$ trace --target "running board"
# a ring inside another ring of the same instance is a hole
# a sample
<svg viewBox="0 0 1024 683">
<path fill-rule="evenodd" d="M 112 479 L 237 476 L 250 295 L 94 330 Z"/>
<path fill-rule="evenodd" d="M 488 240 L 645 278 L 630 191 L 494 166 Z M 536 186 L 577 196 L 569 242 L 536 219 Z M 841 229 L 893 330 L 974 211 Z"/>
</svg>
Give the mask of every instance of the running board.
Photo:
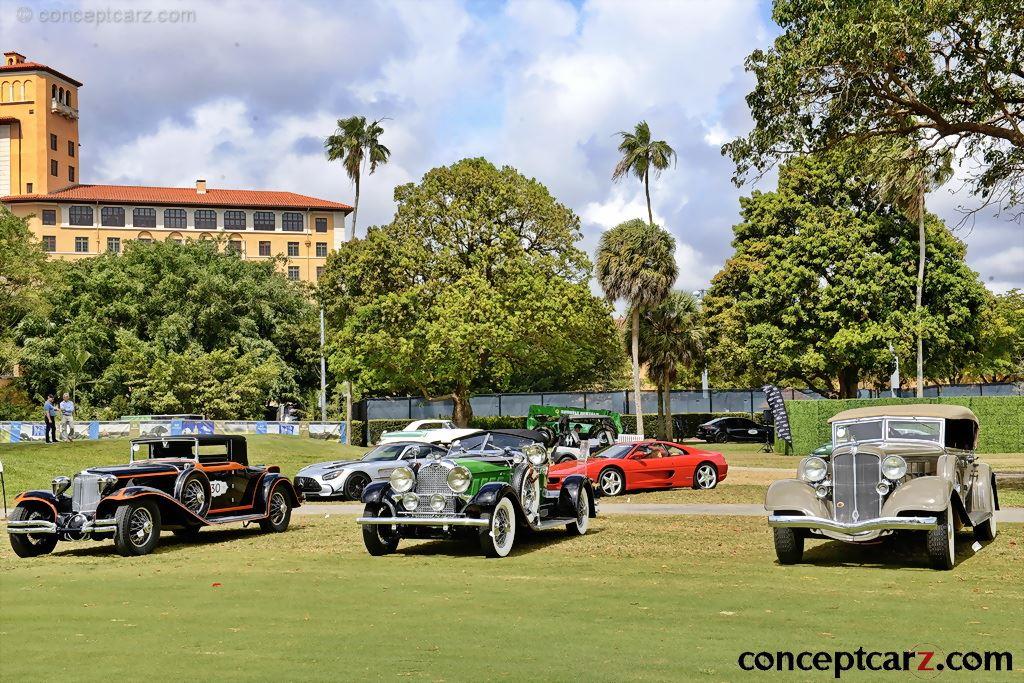
<svg viewBox="0 0 1024 683">
<path fill-rule="evenodd" d="M 541 531 L 565 526 L 575 521 L 575 518 L 560 518 L 556 517 L 539 520 L 538 522 L 529 524 L 532 529 Z"/>
<path fill-rule="evenodd" d="M 232 523 L 251 521 L 266 519 L 266 516 L 261 514 L 247 514 L 243 515 L 238 515 L 223 517 L 206 518 L 206 522 L 210 525 L 218 525 Z"/>
<path fill-rule="evenodd" d="M 980 511 L 976 512 L 969 512 L 968 517 L 972 528 L 981 524 L 988 520 L 993 514 L 989 512 Z"/>
</svg>

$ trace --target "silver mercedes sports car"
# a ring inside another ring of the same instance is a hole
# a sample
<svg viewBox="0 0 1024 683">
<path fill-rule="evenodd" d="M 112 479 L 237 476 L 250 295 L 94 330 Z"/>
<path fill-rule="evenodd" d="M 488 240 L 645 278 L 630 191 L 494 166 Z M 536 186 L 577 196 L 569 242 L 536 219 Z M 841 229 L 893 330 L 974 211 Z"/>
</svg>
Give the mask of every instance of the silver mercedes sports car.
<svg viewBox="0 0 1024 683">
<path fill-rule="evenodd" d="M 308 499 L 335 499 L 360 500 L 364 487 L 372 481 L 386 481 L 395 468 L 412 462 L 440 457 L 447 453 L 447 447 L 416 441 L 401 441 L 377 446 L 368 452 L 360 460 L 343 460 L 323 462 L 310 465 L 300 470 L 294 480 L 294 486 Z"/>
</svg>

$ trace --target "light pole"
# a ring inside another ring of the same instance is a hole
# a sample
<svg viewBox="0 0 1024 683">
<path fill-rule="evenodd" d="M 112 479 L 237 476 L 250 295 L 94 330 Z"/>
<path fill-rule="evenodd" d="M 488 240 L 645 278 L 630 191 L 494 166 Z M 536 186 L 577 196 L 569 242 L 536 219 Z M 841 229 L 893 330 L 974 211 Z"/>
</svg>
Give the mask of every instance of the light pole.
<svg viewBox="0 0 1024 683">
<path fill-rule="evenodd" d="M 705 400 L 709 398 L 709 378 L 706 360 L 702 372 L 702 396 Z M 703 298 L 707 290 L 704 289 L 693 290 L 693 295 L 698 301 L 702 303 Z"/>
</svg>

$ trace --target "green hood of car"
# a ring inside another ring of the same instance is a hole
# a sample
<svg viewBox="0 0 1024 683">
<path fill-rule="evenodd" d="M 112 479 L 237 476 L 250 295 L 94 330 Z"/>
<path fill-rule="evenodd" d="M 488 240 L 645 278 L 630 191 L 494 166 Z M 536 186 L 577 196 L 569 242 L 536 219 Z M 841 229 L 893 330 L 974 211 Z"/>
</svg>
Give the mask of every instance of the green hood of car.
<svg viewBox="0 0 1024 683">
<path fill-rule="evenodd" d="M 473 477 L 471 485 L 465 495 L 474 496 L 484 484 L 494 482 L 507 482 L 511 481 L 512 468 L 506 464 L 470 458 L 460 458 L 453 461 L 458 465 L 464 467 L 470 471 Z"/>
</svg>

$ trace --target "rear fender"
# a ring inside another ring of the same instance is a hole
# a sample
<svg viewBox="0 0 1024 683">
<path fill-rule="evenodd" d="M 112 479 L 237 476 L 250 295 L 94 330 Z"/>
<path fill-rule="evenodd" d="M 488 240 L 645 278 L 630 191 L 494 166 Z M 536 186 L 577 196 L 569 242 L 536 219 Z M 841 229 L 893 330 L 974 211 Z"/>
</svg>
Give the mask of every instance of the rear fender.
<svg viewBox="0 0 1024 683">
<path fill-rule="evenodd" d="M 586 490 L 589 494 L 589 517 L 596 517 L 596 503 L 593 486 L 588 477 L 581 475 L 570 475 L 563 482 L 559 496 L 558 507 L 559 516 L 575 517 L 579 497 L 582 490 Z"/>
<path fill-rule="evenodd" d="M 135 502 L 148 501 L 156 504 L 160 512 L 162 524 L 173 526 L 177 525 L 202 526 L 207 524 L 205 519 L 196 515 L 179 501 L 160 489 L 144 486 L 130 486 L 119 490 L 100 501 L 97 507 L 96 514 L 97 519 L 113 518 L 118 507 L 124 504 Z"/>
<path fill-rule="evenodd" d="M 969 508 L 972 513 L 982 512 L 986 513 L 998 509 L 995 478 L 989 465 L 981 462 L 977 467 L 976 476 L 972 488 L 967 497 Z"/>
<path fill-rule="evenodd" d="M 294 508 L 300 507 L 301 501 L 293 486 L 291 480 L 279 473 L 267 473 L 260 484 L 260 487 L 257 499 L 254 503 L 253 509 L 254 513 L 259 511 L 265 514 L 269 514 L 269 504 L 270 498 L 274 491 L 279 489 L 284 492 L 289 499 L 289 504 Z"/>
<path fill-rule="evenodd" d="M 817 498 L 814 488 L 807 483 L 798 479 L 784 479 L 771 483 L 766 493 L 764 508 L 769 512 L 799 512 L 807 516 L 824 517 L 832 517 L 823 501 Z"/>
</svg>

